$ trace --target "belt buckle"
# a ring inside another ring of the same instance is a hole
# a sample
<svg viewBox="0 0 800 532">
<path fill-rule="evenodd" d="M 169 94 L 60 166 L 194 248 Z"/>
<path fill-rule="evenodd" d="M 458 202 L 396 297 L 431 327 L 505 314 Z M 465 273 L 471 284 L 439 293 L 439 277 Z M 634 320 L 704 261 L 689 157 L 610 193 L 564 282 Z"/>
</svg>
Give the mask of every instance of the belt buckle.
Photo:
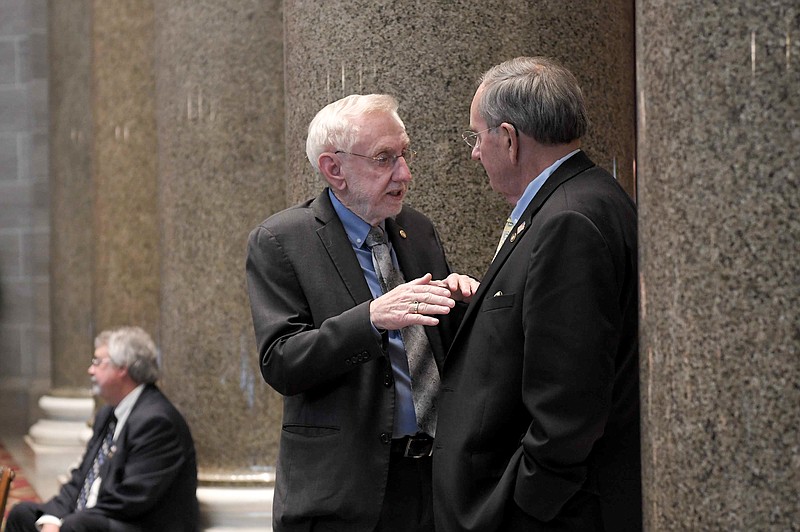
<svg viewBox="0 0 800 532">
<path fill-rule="evenodd" d="M 433 449 L 432 440 L 425 438 L 416 438 L 409 436 L 407 441 L 405 450 L 403 456 L 405 457 L 417 459 L 431 456 Z"/>
</svg>

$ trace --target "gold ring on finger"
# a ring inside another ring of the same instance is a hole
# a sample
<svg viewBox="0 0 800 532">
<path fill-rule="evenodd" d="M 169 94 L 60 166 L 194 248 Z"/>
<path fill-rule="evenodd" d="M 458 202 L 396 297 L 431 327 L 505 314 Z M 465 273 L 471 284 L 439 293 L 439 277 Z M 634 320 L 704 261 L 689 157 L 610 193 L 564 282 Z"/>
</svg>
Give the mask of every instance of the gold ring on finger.
<svg viewBox="0 0 800 532">
<path fill-rule="evenodd" d="M 414 301 L 413 304 L 413 312 L 414 314 L 418 314 L 419 312 L 419 308 L 420 302 L 418 301 Z"/>
</svg>

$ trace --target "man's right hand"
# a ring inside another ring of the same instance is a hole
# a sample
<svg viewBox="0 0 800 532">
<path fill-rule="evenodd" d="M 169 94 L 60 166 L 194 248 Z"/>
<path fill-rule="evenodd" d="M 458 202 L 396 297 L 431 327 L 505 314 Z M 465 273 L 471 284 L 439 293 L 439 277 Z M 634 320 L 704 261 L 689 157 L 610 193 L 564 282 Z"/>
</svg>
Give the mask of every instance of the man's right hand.
<svg viewBox="0 0 800 532">
<path fill-rule="evenodd" d="M 433 326 L 438 324 L 439 320 L 433 316 L 448 314 L 455 305 L 455 301 L 450 296 L 451 292 L 446 288 L 431 284 L 432 277 L 430 273 L 424 276 L 400 285 L 387 293 L 377 298 L 370 303 L 370 320 L 377 329 L 396 330 L 415 324 Z"/>
</svg>

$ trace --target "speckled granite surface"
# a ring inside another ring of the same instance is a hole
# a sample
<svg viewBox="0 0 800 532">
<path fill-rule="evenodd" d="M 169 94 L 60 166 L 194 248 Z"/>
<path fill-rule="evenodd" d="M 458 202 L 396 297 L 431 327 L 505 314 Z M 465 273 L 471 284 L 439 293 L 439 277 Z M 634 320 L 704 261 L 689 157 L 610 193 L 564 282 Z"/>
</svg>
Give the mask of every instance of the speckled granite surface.
<svg viewBox="0 0 800 532">
<path fill-rule="evenodd" d="M 248 233 L 257 223 L 285 205 L 282 18 L 279 0 L 260 2 L 156 2 L 156 72 L 161 243 L 161 346 L 164 354 L 165 390 L 183 409 L 195 435 L 201 472 L 246 475 L 275 464 L 281 411 L 280 400 L 261 379 L 245 285 L 244 266 Z"/>
<path fill-rule="evenodd" d="M 93 351 L 92 306 L 92 267 L 91 140 L 91 57 L 90 10 L 85 2 L 54 2 L 49 5 L 50 73 L 50 153 L 51 235 L 50 243 L 51 329 L 52 351 L 51 357 L 52 383 L 54 388 L 86 390 L 90 387 L 86 371 Z"/>
<path fill-rule="evenodd" d="M 153 8 L 150 0 L 138 0 L 130 2 L 95 2 L 92 11 L 92 113 L 93 125 L 92 148 L 93 210 L 93 323 L 96 331 L 127 324 L 137 324 L 159 340 L 159 247 L 155 93 L 153 66 L 154 40 Z"/>
<path fill-rule="evenodd" d="M 631 3 L 617 0 L 587 7 L 583 17 L 575 17 L 572 9 L 559 2 L 426 2 L 292 0 L 285 2 L 286 56 L 287 161 L 290 199 L 297 202 L 317 192 L 322 186 L 305 157 L 305 140 L 308 123 L 323 105 L 352 93 L 387 92 L 399 98 L 401 114 L 418 155 L 412 168 L 414 183 L 407 202 L 427 214 L 436 223 L 454 269 L 480 277 L 490 261 L 510 207 L 490 189 L 482 167 L 469 159 L 471 153 L 459 136 L 469 126 L 469 108 L 479 74 L 495 64 L 520 55 L 551 55 L 563 61 L 576 73 L 586 93 L 593 125 L 585 144 L 590 155 L 611 171 L 615 159 L 621 181 L 632 191 L 634 127 L 633 10 Z"/>
<path fill-rule="evenodd" d="M 798 218 L 800 142 L 800 11 L 795 1 L 777 0 L 753 3 L 741 1 L 705 5 L 690 1 L 663 2 L 647 0 L 637 4 L 638 159 L 642 309 L 642 330 L 645 510 L 647 530 L 800 530 L 800 434 L 800 366 L 798 362 L 800 290 L 800 222 Z"/>
</svg>

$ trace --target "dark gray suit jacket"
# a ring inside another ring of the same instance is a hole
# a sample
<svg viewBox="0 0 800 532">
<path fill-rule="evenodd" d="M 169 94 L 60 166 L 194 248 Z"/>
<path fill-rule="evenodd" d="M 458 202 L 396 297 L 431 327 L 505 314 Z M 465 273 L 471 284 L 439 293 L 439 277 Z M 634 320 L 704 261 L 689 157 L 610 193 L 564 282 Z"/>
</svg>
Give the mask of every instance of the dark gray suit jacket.
<svg viewBox="0 0 800 532">
<path fill-rule="evenodd" d="M 637 225 L 635 205 L 614 179 L 580 152 L 568 159 L 550 176 L 526 209 L 482 280 L 446 358 L 434 456 L 434 492 L 437 532 L 536 530 L 552 530 L 566 517 L 583 523 L 580 530 L 641 530 L 638 343 Z M 502 525 L 512 504 L 540 522 L 517 527 Z M 557 530 L 576 529 L 571 524 Z"/>
<path fill-rule="evenodd" d="M 315 520 L 329 525 L 331 530 L 372 530 L 377 522 L 384 496 L 389 460 L 395 401 L 392 369 L 381 341 L 377 339 L 369 318 L 369 306 L 372 296 L 360 266 L 326 190 L 319 197 L 271 216 L 250 233 L 246 267 L 248 288 L 262 374 L 266 382 L 285 397 L 273 510 L 275 531 L 309 530 Z M 438 280 L 450 274 L 441 243 L 431 222 L 418 212 L 406 206 L 395 219 L 386 219 L 386 228 L 405 278 L 410 280 L 429 272 Z M 438 364 L 443 360 L 445 343 L 451 339 L 457 312 L 453 312 L 436 327 L 425 327 Z"/>
</svg>

